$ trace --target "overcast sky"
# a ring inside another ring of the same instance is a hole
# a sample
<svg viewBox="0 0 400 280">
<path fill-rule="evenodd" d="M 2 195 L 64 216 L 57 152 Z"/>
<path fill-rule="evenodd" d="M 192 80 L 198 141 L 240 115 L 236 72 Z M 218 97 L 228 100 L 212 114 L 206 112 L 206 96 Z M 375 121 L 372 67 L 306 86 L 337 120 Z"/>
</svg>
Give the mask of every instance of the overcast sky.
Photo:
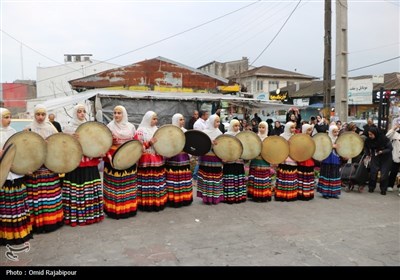
<svg viewBox="0 0 400 280">
<path fill-rule="evenodd" d="M 63 63 L 63 55 L 67 53 L 86 53 L 93 54 L 93 59 L 107 61 L 120 65 L 127 65 L 159 56 L 168 58 L 195 68 L 215 60 L 222 62 L 236 60 L 246 56 L 255 67 L 265 65 L 318 77 L 323 77 L 324 1 L 303 1 L 295 8 L 299 1 L 100 1 L 33 1 L 1 0 L 1 82 L 11 82 L 17 79 L 36 79 L 36 67 L 54 66 Z M 349 70 L 377 63 L 400 56 L 399 29 L 400 2 L 387 0 L 367 1 L 348 0 L 348 30 Z M 400 60 L 396 59 L 389 62 L 351 72 L 350 76 L 396 72 L 400 72 Z M 332 2 L 332 74 L 335 70 L 335 2 Z M 278 36 L 277 34 L 293 11 L 292 15 Z M 254 62 L 265 48 L 265 52 Z"/>
</svg>

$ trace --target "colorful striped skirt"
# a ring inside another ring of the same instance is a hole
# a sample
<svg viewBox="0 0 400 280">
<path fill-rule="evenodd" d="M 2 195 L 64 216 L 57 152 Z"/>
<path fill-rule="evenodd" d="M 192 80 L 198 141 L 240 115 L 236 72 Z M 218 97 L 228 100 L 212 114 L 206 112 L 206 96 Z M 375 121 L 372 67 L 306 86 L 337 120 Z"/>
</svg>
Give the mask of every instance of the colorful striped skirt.
<svg viewBox="0 0 400 280">
<path fill-rule="evenodd" d="M 8 245 L 6 244 L 15 245 L 21 244 L 32 238 L 32 225 L 30 221 L 30 213 L 27 201 L 27 192 L 22 178 L 19 178 L 12 181 L 7 180 L 4 185 L 0 187 L 0 245 Z"/>
<path fill-rule="evenodd" d="M 279 164 L 277 170 L 277 174 L 275 190 L 275 201 L 293 201 L 297 200 L 297 194 L 298 190 L 297 181 L 297 166 L 290 165 L 286 164 Z"/>
<path fill-rule="evenodd" d="M 81 225 L 86 225 L 96 223 L 101 221 L 104 219 L 103 206 L 102 184 L 97 165 L 96 166 L 78 167 L 73 171 L 66 174 L 63 181 L 62 192 L 64 212 L 64 223 L 72 226 Z"/>
<path fill-rule="evenodd" d="M 332 197 L 334 198 L 338 198 L 341 193 L 341 185 L 340 170 L 339 172 L 340 165 L 336 164 L 330 164 L 322 163 L 321 166 L 320 171 L 320 175 L 318 183 L 317 192 L 321 193 L 322 196 L 326 198 Z"/>
<path fill-rule="evenodd" d="M 269 163 L 265 161 L 260 157 L 251 160 L 249 173 L 247 185 L 248 191 L 248 197 L 252 199 L 253 201 L 258 202 L 264 202 L 271 201 L 272 193 L 271 175 L 271 171 Z"/>
<path fill-rule="evenodd" d="M 190 168 L 190 164 L 189 155 L 186 153 L 180 153 L 174 157 L 167 159 L 165 164 L 166 170 L 166 185 L 168 196 L 168 205 L 173 207 L 177 207 L 186 206 L 191 204 L 193 200 L 193 196 L 192 175 Z"/>
<path fill-rule="evenodd" d="M 244 164 L 236 162 L 234 163 L 223 163 L 223 188 L 224 202 L 229 204 L 245 202 L 247 198 L 247 190 L 245 177 Z"/>
<path fill-rule="evenodd" d="M 298 171 L 297 175 L 298 181 L 298 193 L 297 191 L 298 199 L 301 200 L 306 201 L 310 200 L 314 198 L 314 189 L 315 181 L 314 170 L 314 166 L 298 166 Z"/>
<path fill-rule="evenodd" d="M 104 211 L 109 218 L 118 219 L 128 218 L 136 215 L 138 203 L 137 196 L 137 183 L 136 164 L 125 170 L 117 170 L 112 167 L 109 162 L 104 162 L 104 181 L 103 185 L 104 191 L 103 193 L 104 197 Z"/>
<path fill-rule="evenodd" d="M 138 201 L 139 209 L 145 211 L 160 211 L 164 209 L 167 203 L 168 199 L 166 184 L 166 173 L 164 164 L 162 156 L 146 153 L 142 155 L 138 167 L 137 175 L 138 177 Z"/>
<path fill-rule="evenodd" d="M 58 174 L 54 173 L 45 167 L 42 167 L 30 175 L 26 175 L 25 179 L 28 196 L 28 202 L 30 210 L 33 229 L 35 233 L 50 232 L 56 230 L 64 224 L 63 219 L 64 219 L 62 197 L 61 182 Z"/>
<path fill-rule="evenodd" d="M 224 200 L 223 191 L 223 182 L 222 161 L 213 153 L 209 153 L 199 157 L 199 169 L 198 174 L 197 193 L 197 197 L 201 198 L 205 204 L 218 204 Z"/>
</svg>

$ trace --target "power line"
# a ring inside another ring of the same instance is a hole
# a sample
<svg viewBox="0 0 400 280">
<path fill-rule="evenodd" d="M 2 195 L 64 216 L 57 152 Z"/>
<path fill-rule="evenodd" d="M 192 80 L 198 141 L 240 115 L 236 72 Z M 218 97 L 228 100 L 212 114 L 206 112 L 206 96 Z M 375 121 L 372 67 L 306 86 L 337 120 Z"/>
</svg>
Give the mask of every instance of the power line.
<svg viewBox="0 0 400 280">
<path fill-rule="evenodd" d="M 400 56 L 399 56 L 392 58 L 382 61 L 368 65 L 362 67 L 356 68 L 349 70 L 347 71 L 350 72 L 363 69 L 366 68 L 377 65 L 388 62 L 394 60 L 399 59 L 400 57 Z"/>
<path fill-rule="evenodd" d="M 303 0 L 299 0 L 299 1 L 293 10 L 285 21 L 281 27 L 278 31 L 276 35 L 274 36 L 270 42 L 262 51 L 250 65 L 253 65 L 261 56 L 273 42 L 277 37 L 280 33 L 286 24 L 297 8 L 301 2 Z"/>
<path fill-rule="evenodd" d="M 126 55 L 143 49 L 160 43 L 181 35 L 199 28 L 208 24 L 219 20 L 227 16 L 231 15 L 249 7 L 262 1 L 263 0 L 257 0 L 247 5 L 237 9 L 228 13 L 207 21 L 177 33 L 166 37 L 143 46 L 135 49 L 116 56 L 112 57 L 108 59 L 91 65 L 92 67 L 101 63 L 109 61 Z M 74 69 L 74 71 L 69 72 L 54 76 L 37 81 L 35 82 L 37 83 L 52 79 L 58 77 L 62 76 L 82 70 L 83 69 Z M 22 86 L 16 86 L 12 88 L 11 89 L 17 88 Z M 0 30 L 8 35 L 10 34 L 6 33 L 4 30 Z M 36 51 L 34 51 L 41 55 L 43 55 L 42 54 Z M 43 56 L 49 59 L 51 59 L 44 55 Z M 88 67 L 83 67 L 84 70 Z M 16 40 L 13 36 L 12 38 Z M 19 43 L 20 41 L 17 40 Z"/>
<path fill-rule="evenodd" d="M 386 60 L 381 61 L 368 65 L 352 69 L 347 71 L 347 72 L 351 72 L 359 70 L 370 67 L 381 64 L 392 61 L 393 60 L 399 59 L 400 57 L 400 56 L 396 56 L 398 57 L 394 57 Z M 319 78 L 318 76 L 319 79 L 324 78 L 320 76 Z M 336 75 L 334 74 L 331 76 L 333 77 Z"/>
</svg>

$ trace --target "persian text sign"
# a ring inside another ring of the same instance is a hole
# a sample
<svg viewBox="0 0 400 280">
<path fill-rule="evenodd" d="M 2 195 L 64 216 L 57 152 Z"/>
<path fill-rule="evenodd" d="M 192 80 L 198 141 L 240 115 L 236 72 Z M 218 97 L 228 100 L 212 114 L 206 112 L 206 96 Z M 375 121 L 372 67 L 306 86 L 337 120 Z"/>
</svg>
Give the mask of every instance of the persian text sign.
<svg viewBox="0 0 400 280">
<path fill-rule="evenodd" d="M 348 104 L 350 105 L 361 104 L 372 104 L 372 95 L 373 85 L 371 77 L 370 79 L 363 79 L 357 80 L 349 79 L 348 84 Z"/>
</svg>

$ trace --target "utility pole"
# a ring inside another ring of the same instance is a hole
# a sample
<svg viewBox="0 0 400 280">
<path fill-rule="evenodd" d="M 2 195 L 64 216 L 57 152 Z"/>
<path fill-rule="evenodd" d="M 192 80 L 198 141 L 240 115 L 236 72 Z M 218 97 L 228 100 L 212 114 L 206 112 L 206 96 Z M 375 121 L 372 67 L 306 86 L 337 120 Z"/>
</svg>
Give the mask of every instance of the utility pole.
<svg viewBox="0 0 400 280">
<path fill-rule="evenodd" d="M 325 0 L 325 9 L 324 26 L 325 30 L 324 41 L 324 61 L 323 84 L 323 98 L 325 118 L 329 116 L 331 102 L 331 13 L 332 15 L 331 6 L 331 0 Z"/>
<path fill-rule="evenodd" d="M 347 122 L 348 108 L 348 60 L 347 53 L 348 55 L 347 31 L 348 27 L 347 20 L 347 13 L 348 9 L 347 0 L 336 0 L 336 71 L 335 94 L 335 111 L 339 118 L 343 122 Z"/>
</svg>

